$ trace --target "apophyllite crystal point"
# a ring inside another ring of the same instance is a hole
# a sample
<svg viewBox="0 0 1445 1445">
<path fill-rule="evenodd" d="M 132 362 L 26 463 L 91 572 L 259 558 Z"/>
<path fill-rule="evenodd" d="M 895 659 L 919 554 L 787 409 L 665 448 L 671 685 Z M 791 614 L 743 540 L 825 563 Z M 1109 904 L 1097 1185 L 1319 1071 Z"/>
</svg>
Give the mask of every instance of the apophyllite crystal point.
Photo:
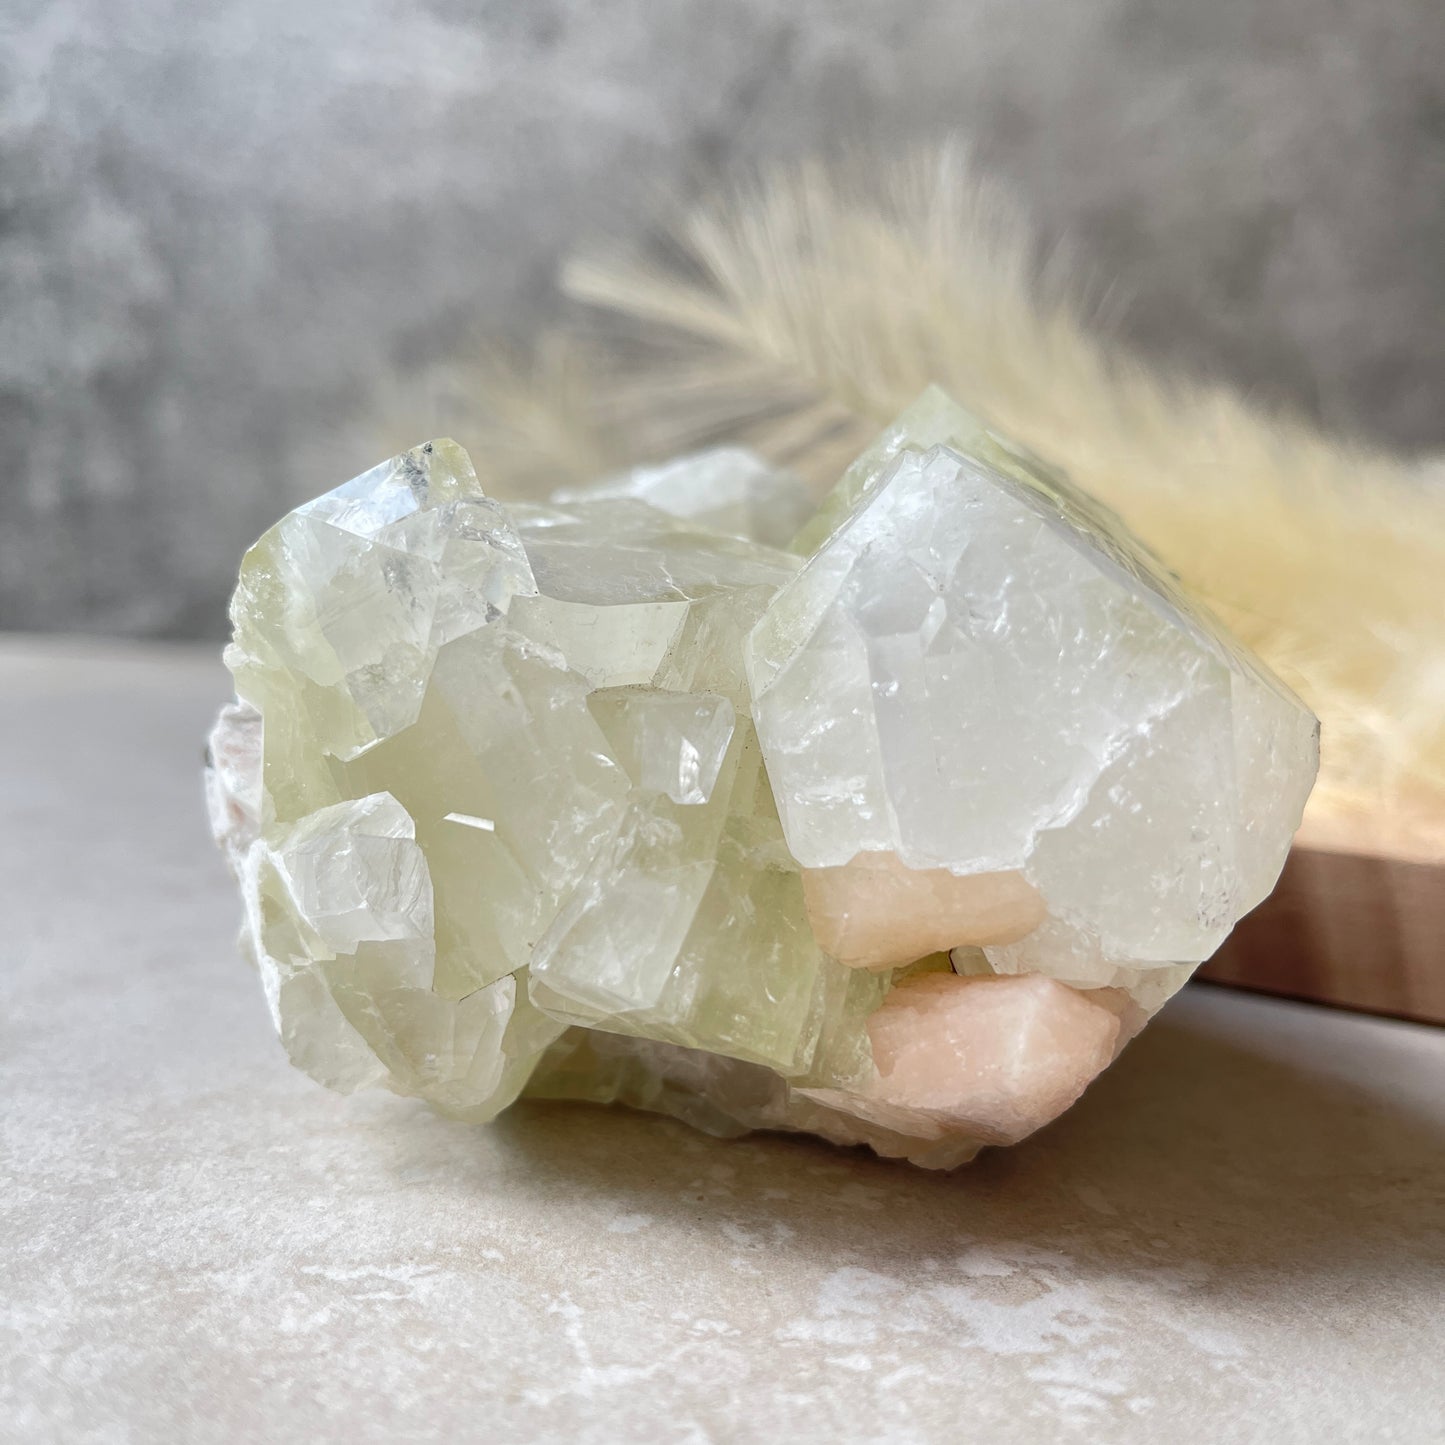
<svg viewBox="0 0 1445 1445">
<path fill-rule="evenodd" d="M 439 440 L 390 461 L 286 517 L 247 553 L 233 605 L 235 702 L 213 731 L 208 786 L 214 829 L 243 886 L 247 940 L 287 1053 L 306 1072 L 342 1090 L 378 1083 L 468 1119 L 487 1120 L 523 1092 L 659 1109 L 715 1132 L 797 1128 L 942 1168 L 1024 1136 L 1064 1110 L 1276 879 L 1317 768 L 1317 724 L 1304 706 L 1187 601 L 1115 520 L 931 390 L 863 455 L 789 546 L 777 545 L 799 516 L 797 481 L 736 450 L 702 454 L 531 505 L 487 499 L 463 450 Z"/>
</svg>

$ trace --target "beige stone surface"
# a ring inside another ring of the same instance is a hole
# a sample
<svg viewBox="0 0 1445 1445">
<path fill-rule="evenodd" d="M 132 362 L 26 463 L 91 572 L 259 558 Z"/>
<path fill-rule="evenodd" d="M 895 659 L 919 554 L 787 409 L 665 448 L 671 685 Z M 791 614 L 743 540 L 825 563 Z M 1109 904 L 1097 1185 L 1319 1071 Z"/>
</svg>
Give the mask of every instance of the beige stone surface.
<svg viewBox="0 0 1445 1445">
<path fill-rule="evenodd" d="M 936 1441 L 1436 1441 L 1445 1415 L 1445 1034 L 1198 987 L 1178 998 L 1064 1119 L 1022 1145 L 943 1177 L 792 1137 L 721 1143 L 642 1115 L 529 1105 L 484 1130 L 451 1123 L 399 1098 L 331 1096 L 288 1068 L 233 943 L 237 907 L 201 820 L 199 742 L 225 684 L 219 665 L 190 650 L 125 650 L 0 642 L 0 869 L 0 1438 L 21 1441 Z"/>
</svg>

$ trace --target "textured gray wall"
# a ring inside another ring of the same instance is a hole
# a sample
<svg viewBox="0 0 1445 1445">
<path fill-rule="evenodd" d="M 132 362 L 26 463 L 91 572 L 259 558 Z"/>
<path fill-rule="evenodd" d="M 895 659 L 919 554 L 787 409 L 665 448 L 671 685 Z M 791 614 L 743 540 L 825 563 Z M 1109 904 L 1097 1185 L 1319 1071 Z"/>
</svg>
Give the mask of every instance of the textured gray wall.
<svg viewBox="0 0 1445 1445">
<path fill-rule="evenodd" d="M 456 353 L 473 327 L 526 329 L 557 257 L 583 227 L 639 216 L 650 187 L 688 187 L 728 159 L 799 152 L 839 136 L 902 142 L 956 126 L 1023 195 L 1051 233 L 1071 233 L 1100 272 L 1121 277 L 1134 299 L 1126 324 L 1139 342 L 1404 447 L 1444 445 L 1445 9 L 1438 0 L 640 0 L 0 0 L 0 409 L 6 467 L 0 482 L 0 626 L 170 635 L 219 634 L 224 598 L 239 550 L 287 505 L 376 459 L 368 410 L 394 398 L 399 378 Z"/>
</svg>

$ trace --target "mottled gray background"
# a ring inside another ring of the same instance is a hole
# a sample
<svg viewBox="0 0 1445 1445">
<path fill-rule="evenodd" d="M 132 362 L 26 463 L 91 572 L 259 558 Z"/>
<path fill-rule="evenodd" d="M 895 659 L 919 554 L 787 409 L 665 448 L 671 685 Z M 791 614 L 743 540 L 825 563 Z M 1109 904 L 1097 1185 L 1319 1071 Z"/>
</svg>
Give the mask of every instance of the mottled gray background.
<svg viewBox="0 0 1445 1445">
<path fill-rule="evenodd" d="M 1142 344 L 1407 449 L 1444 445 L 1445 7 L 1437 0 L 634 0 L 0 0 L 0 412 L 6 465 L 0 485 L 0 626 L 167 636 L 216 635 L 237 554 L 285 506 L 375 460 L 374 410 L 390 406 L 407 377 L 456 353 L 475 327 L 527 329 L 559 253 L 587 226 L 636 224 L 652 187 L 696 187 L 728 160 L 798 152 L 841 137 L 902 142 L 957 127 L 1024 196 L 1050 234 L 1071 234 L 1100 273 L 1121 278 L 1132 300 L 1124 325 Z"/>
</svg>

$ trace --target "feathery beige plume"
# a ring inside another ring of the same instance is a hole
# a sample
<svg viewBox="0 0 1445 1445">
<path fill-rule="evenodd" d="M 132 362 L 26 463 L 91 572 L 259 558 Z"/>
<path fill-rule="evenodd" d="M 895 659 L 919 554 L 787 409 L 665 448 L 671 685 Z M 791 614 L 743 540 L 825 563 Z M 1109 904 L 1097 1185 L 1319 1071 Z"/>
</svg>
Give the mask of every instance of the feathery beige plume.
<svg viewBox="0 0 1445 1445">
<path fill-rule="evenodd" d="M 618 251 L 581 256 L 564 270 L 563 287 L 587 318 L 544 344 L 535 370 L 509 383 L 495 377 L 485 395 L 496 425 L 484 448 L 501 483 L 532 488 L 724 440 L 746 443 L 826 488 L 875 433 L 932 381 L 1116 509 L 1188 586 L 1310 702 L 1323 721 L 1323 765 L 1309 820 L 1317 841 L 1433 855 L 1445 848 L 1445 498 L 1406 463 L 1365 447 L 1326 438 L 1301 421 L 1265 414 L 1226 388 L 1188 383 L 1109 348 L 1090 327 L 1059 266 L 1040 269 L 1031 231 L 1005 193 L 973 174 L 963 152 L 947 146 L 898 165 L 794 165 L 687 213 L 663 258 Z"/>
</svg>

